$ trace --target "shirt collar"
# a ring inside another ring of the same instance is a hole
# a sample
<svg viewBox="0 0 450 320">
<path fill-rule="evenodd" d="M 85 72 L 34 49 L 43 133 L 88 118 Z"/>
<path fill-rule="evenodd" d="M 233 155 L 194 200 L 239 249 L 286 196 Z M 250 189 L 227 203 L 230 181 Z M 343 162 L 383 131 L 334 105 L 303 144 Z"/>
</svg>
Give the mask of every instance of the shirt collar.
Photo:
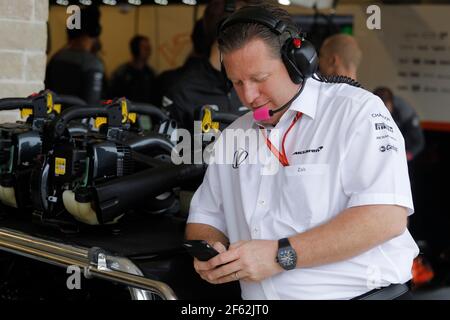
<svg viewBox="0 0 450 320">
<path fill-rule="evenodd" d="M 312 78 L 310 78 L 302 85 L 306 85 L 303 91 L 291 104 L 287 112 L 291 111 L 291 113 L 300 112 L 314 120 L 316 112 L 320 86 L 320 82 Z M 269 130 L 275 126 L 259 123 L 253 119 L 254 126 L 255 124 L 257 129 L 257 127 L 263 127 Z M 286 117 L 283 115 L 282 119 Z"/>
<path fill-rule="evenodd" d="M 315 118 L 317 106 L 320 84 L 320 82 L 312 78 L 310 78 L 304 83 L 305 87 L 302 93 L 292 103 L 289 109 L 292 111 L 301 112 L 305 115 L 313 119 Z"/>
</svg>

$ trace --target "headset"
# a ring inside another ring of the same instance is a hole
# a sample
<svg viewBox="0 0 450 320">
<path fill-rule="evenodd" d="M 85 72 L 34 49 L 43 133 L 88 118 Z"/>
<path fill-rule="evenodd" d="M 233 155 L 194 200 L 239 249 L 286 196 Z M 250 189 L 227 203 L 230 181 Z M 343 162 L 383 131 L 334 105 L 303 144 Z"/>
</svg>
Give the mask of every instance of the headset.
<svg viewBox="0 0 450 320">
<path fill-rule="evenodd" d="M 295 25 L 291 25 L 277 18 L 262 6 L 247 6 L 236 11 L 226 18 L 219 24 L 218 33 L 218 40 L 220 45 L 222 35 L 225 30 L 231 26 L 241 23 L 253 23 L 265 26 L 278 36 L 282 42 L 281 49 L 281 57 L 284 64 L 293 83 L 298 84 L 303 84 L 295 96 L 286 104 L 275 110 L 268 110 L 268 108 L 261 108 L 254 112 L 254 118 L 257 120 L 268 120 L 273 114 L 282 110 L 289 106 L 301 93 L 305 86 L 304 82 L 310 77 L 322 82 L 335 83 L 346 83 L 354 86 L 361 87 L 359 83 L 350 78 L 342 76 L 334 76 L 328 77 L 321 75 L 315 75 L 318 69 L 318 55 L 312 43 L 305 39 L 304 34 L 299 33 Z M 222 62 L 221 69 L 230 89 L 232 85 L 227 76 Z"/>
<path fill-rule="evenodd" d="M 299 84 L 314 74 L 318 66 L 318 56 L 313 45 L 302 36 L 294 26 L 290 26 L 285 22 L 275 17 L 266 9 L 260 6 L 248 6 L 242 8 L 226 18 L 219 26 L 218 35 L 219 43 L 221 40 L 221 36 L 226 28 L 239 23 L 254 23 L 264 25 L 281 38 L 286 38 L 281 47 L 281 56 L 291 79 L 295 84 Z"/>
</svg>

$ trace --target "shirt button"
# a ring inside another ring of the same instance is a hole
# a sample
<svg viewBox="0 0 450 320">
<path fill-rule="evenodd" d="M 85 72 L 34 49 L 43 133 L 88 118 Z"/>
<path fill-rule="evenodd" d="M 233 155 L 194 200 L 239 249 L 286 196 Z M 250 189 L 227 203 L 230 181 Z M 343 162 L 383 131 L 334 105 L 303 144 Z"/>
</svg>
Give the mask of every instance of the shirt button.
<svg viewBox="0 0 450 320">
<path fill-rule="evenodd" d="M 258 234 L 258 230 L 259 229 L 255 228 L 253 230 L 254 235 L 257 235 Z"/>
<path fill-rule="evenodd" d="M 264 206 L 266 202 L 264 201 L 266 200 L 259 200 L 259 204 L 263 206 Z"/>
</svg>

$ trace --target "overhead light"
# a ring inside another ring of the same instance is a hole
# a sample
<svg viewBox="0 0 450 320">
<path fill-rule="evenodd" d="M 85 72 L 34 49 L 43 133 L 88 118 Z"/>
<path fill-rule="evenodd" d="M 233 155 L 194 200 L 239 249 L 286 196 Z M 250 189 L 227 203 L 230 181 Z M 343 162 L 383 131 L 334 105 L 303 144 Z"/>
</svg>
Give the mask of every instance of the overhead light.
<svg viewBox="0 0 450 320">
<path fill-rule="evenodd" d="M 60 5 L 66 6 L 69 5 L 69 1 L 67 0 L 57 0 L 56 3 Z"/>
<path fill-rule="evenodd" d="M 128 3 L 132 5 L 136 5 L 137 6 L 142 4 L 142 1 L 140 0 L 128 0 Z"/>
<path fill-rule="evenodd" d="M 182 0 L 183 3 L 189 5 L 196 5 L 197 3 L 197 1 L 195 0 Z"/>
<path fill-rule="evenodd" d="M 279 4 L 288 6 L 292 4 L 291 3 L 290 0 L 278 0 L 278 2 Z"/>
<path fill-rule="evenodd" d="M 316 7 L 318 9 L 329 9 L 333 7 L 334 0 L 290 0 L 293 5 L 298 5 L 310 8 Z"/>
<path fill-rule="evenodd" d="M 103 3 L 107 5 L 111 5 L 113 6 L 117 4 L 117 1 L 115 0 L 103 0 Z"/>
<path fill-rule="evenodd" d="M 87 6 L 92 5 L 92 0 L 79 0 L 80 4 L 85 5 Z"/>
<path fill-rule="evenodd" d="M 155 3 L 161 5 L 168 5 L 168 0 L 154 0 Z"/>
</svg>

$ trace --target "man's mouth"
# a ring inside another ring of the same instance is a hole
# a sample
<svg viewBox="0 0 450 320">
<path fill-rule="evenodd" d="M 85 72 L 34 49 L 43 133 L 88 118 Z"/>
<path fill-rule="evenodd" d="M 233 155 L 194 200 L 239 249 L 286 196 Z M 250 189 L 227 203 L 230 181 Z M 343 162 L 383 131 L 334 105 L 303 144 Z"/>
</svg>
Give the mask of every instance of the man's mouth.
<svg viewBox="0 0 450 320">
<path fill-rule="evenodd" d="M 255 110 L 259 109 L 260 108 L 268 105 L 270 101 L 268 101 L 260 105 L 253 108 Z"/>
</svg>

